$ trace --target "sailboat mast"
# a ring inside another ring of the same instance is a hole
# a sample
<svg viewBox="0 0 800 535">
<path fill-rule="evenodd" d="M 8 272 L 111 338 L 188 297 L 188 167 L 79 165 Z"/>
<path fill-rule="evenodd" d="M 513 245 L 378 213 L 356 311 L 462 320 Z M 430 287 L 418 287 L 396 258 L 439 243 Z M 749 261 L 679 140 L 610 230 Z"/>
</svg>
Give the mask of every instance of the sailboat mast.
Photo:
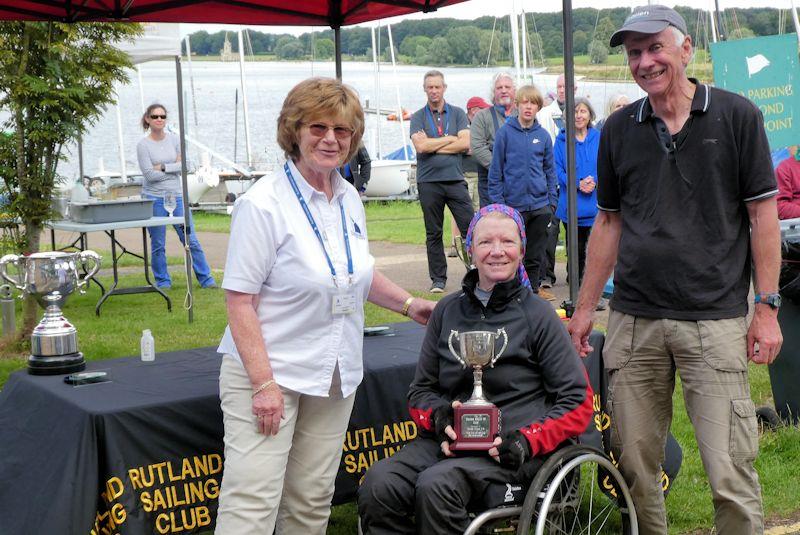
<svg viewBox="0 0 800 535">
<path fill-rule="evenodd" d="M 527 23 L 524 8 L 521 11 L 520 25 L 522 42 L 522 49 L 521 53 L 522 63 L 522 75 L 527 82 L 529 75 L 528 69 L 529 65 L 528 63 L 529 55 L 528 42 Z"/>
<path fill-rule="evenodd" d="M 242 94 L 242 98 L 244 122 L 245 144 L 247 163 L 248 167 L 252 168 L 252 161 L 250 139 L 250 132 L 248 106 L 245 80 L 244 61 L 243 30 L 239 30 L 238 35 L 239 61 L 240 65 L 240 82 Z"/>
<path fill-rule="evenodd" d="M 716 43 L 717 41 L 717 32 L 716 28 L 715 15 L 713 10 L 709 12 L 709 17 L 711 29 L 712 38 L 712 42 Z"/>
<path fill-rule="evenodd" d="M 372 49 L 375 77 L 374 75 L 375 87 L 374 91 L 375 95 L 374 104 L 376 124 L 375 133 L 375 152 L 377 160 L 381 158 L 381 141 L 380 132 L 381 128 L 380 111 L 380 71 L 378 51 L 376 41 L 376 33 L 374 25 L 371 29 Z M 378 22 L 377 26 L 380 31 L 380 23 Z"/>
<path fill-rule="evenodd" d="M 195 93 L 194 81 L 192 65 L 192 60 L 190 44 L 190 39 L 188 35 L 185 38 L 185 42 L 187 58 L 187 61 L 189 69 L 189 74 L 191 94 L 191 99 L 194 122 L 195 127 L 197 127 L 198 123 Z"/>
<path fill-rule="evenodd" d="M 798 20 L 797 8 L 795 2 L 795 0 L 791 0 L 791 5 L 792 17 L 795 28 L 795 31 L 798 37 L 798 43 L 800 43 L 800 20 Z"/>
<path fill-rule="evenodd" d="M 509 16 L 511 32 L 512 47 L 514 62 L 516 83 L 519 87 L 521 81 L 520 64 L 520 56 L 519 37 L 517 17 L 517 8 L 516 1 L 512 1 L 512 10 Z"/>
<path fill-rule="evenodd" d="M 398 121 L 404 153 L 407 161 L 411 159 L 408 150 L 408 145 L 405 139 L 406 139 L 404 127 L 403 112 L 400 99 L 399 82 L 397 75 L 395 56 L 394 54 L 393 39 L 391 29 L 391 25 L 387 23 L 387 30 L 389 42 L 390 54 L 392 64 L 394 81 L 395 85 L 397 105 L 398 115 Z"/>
<path fill-rule="evenodd" d="M 127 183 L 127 177 L 125 157 L 124 142 L 122 124 L 121 109 L 118 98 L 115 107 L 117 123 L 117 132 L 119 148 L 120 170 L 121 176 L 123 183 Z"/>
<path fill-rule="evenodd" d="M 719 8 L 719 0 L 714 0 L 715 8 L 715 12 L 717 31 L 718 37 L 720 41 L 725 41 L 726 37 L 724 33 L 722 21 L 722 17 Z"/>
</svg>

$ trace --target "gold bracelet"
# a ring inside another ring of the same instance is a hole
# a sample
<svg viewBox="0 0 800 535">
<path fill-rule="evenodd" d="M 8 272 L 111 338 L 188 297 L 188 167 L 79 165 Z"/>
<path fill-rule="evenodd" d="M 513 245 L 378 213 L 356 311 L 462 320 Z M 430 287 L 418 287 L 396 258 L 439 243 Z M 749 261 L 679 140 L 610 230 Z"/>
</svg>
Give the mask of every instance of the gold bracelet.
<svg viewBox="0 0 800 535">
<path fill-rule="evenodd" d="M 262 384 L 257 388 L 254 390 L 252 396 L 253 398 L 261 392 L 263 391 L 270 386 L 274 384 L 276 380 L 272 379 Z"/>
<path fill-rule="evenodd" d="M 409 309 L 411 304 L 415 298 L 416 297 L 410 296 L 411 297 L 407 298 L 402 307 L 401 311 L 402 315 L 407 316 L 408 316 Z"/>
</svg>

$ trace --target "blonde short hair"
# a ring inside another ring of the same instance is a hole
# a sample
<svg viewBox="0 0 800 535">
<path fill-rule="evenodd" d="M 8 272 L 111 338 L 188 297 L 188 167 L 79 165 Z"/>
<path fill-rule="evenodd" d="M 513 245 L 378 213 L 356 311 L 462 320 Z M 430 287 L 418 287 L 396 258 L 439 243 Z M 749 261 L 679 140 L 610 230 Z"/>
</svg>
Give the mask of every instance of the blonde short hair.
<svg viewBox="0 0 800 535">
<path fill-rule="evenodd" d="M 289 91 L 283 103 L 277 122 L 277 141 L 284 153 L 286 158 L 295 160 L 300 157 L 299 142 L 299 132 L 303 125 L 316 120 L 340 121 L 353 129 L 349 152 L 344 161 L 348 161 L 356 154 L 364 132 L 364 114 L 357 94 L 354 89 L 338 80 L 330 78 L 314 77 L 301 82 Z"/>
<path fill-rule="evenodd" d="M 526 85 L 519 88 L 516 93 L 515 101 L 518 105 L 524 101 L 528 101 L 536 104 L 540 110 L 543 106 L 543 97 L 540 91 L 534 85 Z"/>
</svg>

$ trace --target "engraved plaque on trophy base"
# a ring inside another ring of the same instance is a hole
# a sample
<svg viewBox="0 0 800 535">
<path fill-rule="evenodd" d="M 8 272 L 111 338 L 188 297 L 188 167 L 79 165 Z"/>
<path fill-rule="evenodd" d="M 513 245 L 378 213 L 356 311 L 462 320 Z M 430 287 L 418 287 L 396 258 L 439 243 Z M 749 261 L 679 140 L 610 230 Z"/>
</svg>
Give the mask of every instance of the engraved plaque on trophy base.
<svg viewBox="0 0 800 535">
<path fill-rule="evenodd" d="M 454 429 L 458 438 L 450 446 L 451 451 L 477 451 L 490 449 L 493 445 L 494 440 L 500 431 L 500 411 L 495 405 L 476 406 L 462 405 L 454 408 Z"/>
</svg>

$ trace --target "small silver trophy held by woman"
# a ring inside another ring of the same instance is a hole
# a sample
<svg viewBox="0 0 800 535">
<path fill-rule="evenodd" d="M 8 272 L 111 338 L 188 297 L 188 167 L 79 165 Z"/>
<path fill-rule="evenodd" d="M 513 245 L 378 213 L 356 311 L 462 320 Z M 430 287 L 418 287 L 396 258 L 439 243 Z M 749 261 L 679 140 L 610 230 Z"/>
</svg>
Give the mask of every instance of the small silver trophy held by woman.
<svg viewBox="0 0 800 535">
<path fill-rule="evenodd" d="M 31 336 L 31 354 L 28 359 L 28 372 L 35 375 L 52 375 L 70 373 L 83 370 L 85 366 L 83 354 L 78 351 L 76 328 L 66 320 L 61 310 L 68 296 L 77 289 L 83 294 L 88 280 L 94 276 L 100 267 L 101 257 L 93 251 L 71 252 L 54 251 L 34 253 L 26 256 L 10 254 L 0 258 L 0 276 L 27 295 L 32 295 L 45 310 L 44 317 L 34 329 Z M 10 265 L 16 266 L 19 278 L 14 278 L 7 270 Z M 78 265 L 84 272 L 83 278 L 78 275 Z"/>
<path fill-rule="evenodd" d="M 493 367 L 495 362 L 503 353 L 508 343 L 508 335 L 503 327 L 494 332 L 488 331 L 476 331 L 460 332 L 452 330 L 448 339 L 448 345 L 452 354 L 462 365 L 473 369 L 474 382 L 472 394 L 468 400 L 454 409 L 454 417 L 455 431 L 458 438 L 449 448 L 454 451 L 467 450 L 489 450 L 493 445 L 494 439 L 500 432 L 500 409 L 484 397 L 482 385 L 483 368 L 487 366 Z M 503 338 L 502 347 L 497 351 L 495 346 L 498 338 Z M 454 347 L 453 338 L 459 339 L 459 352 Z"/>
</svg>

